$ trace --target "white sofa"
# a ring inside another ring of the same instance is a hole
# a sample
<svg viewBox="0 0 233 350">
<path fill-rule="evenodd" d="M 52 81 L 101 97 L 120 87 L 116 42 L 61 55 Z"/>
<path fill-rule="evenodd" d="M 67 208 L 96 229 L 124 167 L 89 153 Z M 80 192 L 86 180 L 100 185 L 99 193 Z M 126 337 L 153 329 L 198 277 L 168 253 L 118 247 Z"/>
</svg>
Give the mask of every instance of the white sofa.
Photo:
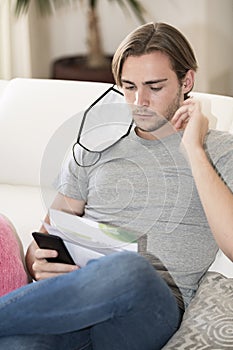
<svg viewBox="0 0 233 350">
<path fill-rule="evenodd" d="M 106 84 L 98 84 L 82 82 L 61 81 L 55 80 L 25 79 L 17 78 L 10 81 L 0 81 L 0 157 L 1 161 L 0 182 L 0 212 L 8 216 L 15 225 L 25 248 L 31 242 L 31 232 L 39 228 L 46 212 L 47 208 L 41 196 L 41 168 L 43 156 L 50 139 L 63 123 L 74 115 L 80 112 L 102 93 L 106 88 Z M 77 130 L 69 130 L 69 135 L 75 139 Z M 57 154 L 58 150 L 54 150 L 54 156 Z M 51 175 L 48 169 L 48 177 Z"/>
<path fill-rule="evenodd" d="M 51 175 L 49 162 L 44 160 L 44 153 L 53 152 L 55 158 L 59 151 L 64 152 L 62 140 L 63 136 L 59 129 L 66 121 L 69 130 L 65 138 L 65 144 L 67 148 L 67 137 L 70 137 L 70 145 L 76 137 L 78 128 L 71 117 L 76 114 L 81 112 L 110 85 L 102 83 L 51 80 L 41 79 L 27 79 L 17 78 L 10 81 L 0 81 L 0 158 L 1 162 L 0 181 L 0 212 L 8 216 L 14 224 L 22 240 L 25 250 L 31 240 L 31 232 L 39 228 L 45 215 L 50 198 L 45 189 L 46 185 L 46 179 L 41 191 L 41 184 L 44 180 L 44 173 L 50 179 Z M 202 101 L 204 110 L 209 116 L 211 127 L 233 132 L 233 98 L 200 93 L 192 93 Z M 229 278 L 233 277 L 233 264 L 220 251 L 210 270 L 219 272 Z M 60 149 L 56 147 L 50 142 L 57 132 L 56 139 L 60 134 L 61 142 Z"/>
</svg>

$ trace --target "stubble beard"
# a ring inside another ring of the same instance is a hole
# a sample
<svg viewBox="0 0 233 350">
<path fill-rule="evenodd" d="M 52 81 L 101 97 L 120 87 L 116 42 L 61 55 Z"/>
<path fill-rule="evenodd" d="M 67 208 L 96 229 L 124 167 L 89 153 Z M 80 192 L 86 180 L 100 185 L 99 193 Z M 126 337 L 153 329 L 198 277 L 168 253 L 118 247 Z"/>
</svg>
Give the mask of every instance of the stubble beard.
<svg viewBox="0 0 233 350">
<path fill-rule="evenodd" d="M 136 126 L 139 131 L 148 132 L 153 132 L 157 131 L 162 127 L 171 121 L 175 113 L 180 106 L 181 94 L 181 87 L 180 87 L 175 97 L 167 107 L 167 108 L 164 113 L 164 116 L 160 115 L 159 115 L 155 112 L 149 111 L 153 114 L 153 118 L 155 118 L 152 125 L 149 125 L 145 128 L 141 125 L 135 121 Z"/>
</svg>

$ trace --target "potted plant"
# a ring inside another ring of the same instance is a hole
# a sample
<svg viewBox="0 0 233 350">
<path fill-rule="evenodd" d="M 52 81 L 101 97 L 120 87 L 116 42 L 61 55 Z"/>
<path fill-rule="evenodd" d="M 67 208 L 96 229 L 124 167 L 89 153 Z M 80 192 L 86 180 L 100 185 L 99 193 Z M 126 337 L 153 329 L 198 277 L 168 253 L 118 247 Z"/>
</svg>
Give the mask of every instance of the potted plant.
<svg viewBox="0 0 233 350">
<path fill-rule="evenodd" d="M 88 0 L 87 36 L 88 51 L 86 56 L 77 56 L 56 61 L 53 68 L 53 77 L 62 79 L 62 76 L 54 76 L 60 74 L 57 70 L 66 68 L 67 79 L 92 80 L 99 80 L 97 76 L 103 77 L 103 72 L 105 71 L 108 77 L 101 81 L 107 81 L 112 79 L 110 65 L 111 57 L 106 56 L 103 50 L 98 18 L 97 8 L 98 0 Z M 33 0 L 35 3 L 38 10 L 41 15 L 52 13 L 53 9 L 59 6 L 69 5 L 71 0 Z M 144 15 L 147 12 L 139 0 L 108 0 L 111 1 L 116 1 L 121 6 L 123 10 L 127 10 L 127 3 L 141 23 L 145 23 Z M 17 15 L 28 12 L 30 6 L 31 0 L 16 0 L 15 11 Z M 81 76 L 77 76 L 77 71 L 80 66 L 82 67 L 79 68 Z M 93 79 L 87 79 L 91 72 Z M 71 72 L 68 72 L 69 68 Z"/>
</svg>

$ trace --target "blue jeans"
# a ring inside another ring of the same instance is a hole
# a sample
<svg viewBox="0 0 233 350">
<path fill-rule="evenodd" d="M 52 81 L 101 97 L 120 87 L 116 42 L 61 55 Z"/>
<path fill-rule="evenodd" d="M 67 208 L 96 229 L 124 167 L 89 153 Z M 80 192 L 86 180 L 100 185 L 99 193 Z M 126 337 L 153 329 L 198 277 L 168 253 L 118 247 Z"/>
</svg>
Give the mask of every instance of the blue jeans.
<svg viewBox="0 0 233 350">
<path fill-rule="evenodd" d="M 106 256 L 100 259 L 91 261 L 86 267 L 70 273 L 27 285 L 0 298 L 0 349 L 23 350 L 27 349 L 34 350 L 53 349 L 60 350 L 92 350 L 152 350 L 161 349 L 162 347 L 179 327 L 181 317 L 177 303 L 168 286 L 147 260 L 136 253 L 130 252 L 122 252 Z"/>
</svg>

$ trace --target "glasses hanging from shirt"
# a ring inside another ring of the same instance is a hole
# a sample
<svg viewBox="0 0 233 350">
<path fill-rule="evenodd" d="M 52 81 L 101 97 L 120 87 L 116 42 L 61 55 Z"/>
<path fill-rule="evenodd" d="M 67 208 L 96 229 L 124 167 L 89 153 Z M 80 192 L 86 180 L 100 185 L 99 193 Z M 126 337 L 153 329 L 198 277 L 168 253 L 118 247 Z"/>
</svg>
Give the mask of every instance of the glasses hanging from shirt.
<svg viewBox="0 0 233 350">
<path fill-rule="evenodd" d="M 100 160 L 102 153 L 112 147 L 118 142 L 129 134 L 133 124 L 131 107 L 125 102 L 123 94 L 113 85 L 108 89 L 98 98 L 94 101 L 88 109 L 84 112 L 78 134 L 77 140 L 73 146 L 73 156 L 76 163 L 82 167 L 89 167 L 95 165 Z"/>
</svg>

